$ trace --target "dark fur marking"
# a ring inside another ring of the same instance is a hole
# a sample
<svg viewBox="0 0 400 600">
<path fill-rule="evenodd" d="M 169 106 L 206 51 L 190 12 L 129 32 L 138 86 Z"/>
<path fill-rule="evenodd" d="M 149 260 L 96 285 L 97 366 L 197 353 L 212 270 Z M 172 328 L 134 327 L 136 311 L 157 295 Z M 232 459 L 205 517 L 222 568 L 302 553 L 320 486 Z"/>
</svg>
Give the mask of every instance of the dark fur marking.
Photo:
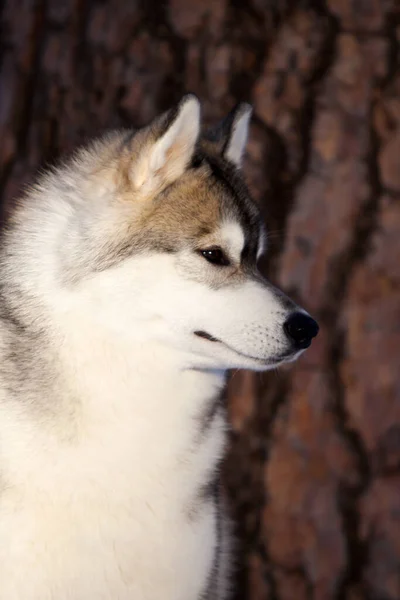
<svg viewBox="0 0 400 600">
<path fill-rule="evenodd" d="M 151 232 L 144 231 L 137 235 L 130 237 L 119 243 L 110 243 L 104 246 L 96 257 L 91 266 L 91 272 L 100 272 L 109 269 L 134 255 L 139 255 L 146 251 L 161 253 L 167 253 L 171 254 L 177 251 L 177 247 L 173 247 L 167 240 L 163 241 L 159 236 L 150 234 Z"/>
<path fill-rule="evenodd" d="M 221 459 L 218 464 L 210 471 L 206 475 L 205 481 L 199 485 L 190 502 L 187 513 L 189 521 L 195 522 L 201 512 L 202 507 L 212 501 L 215 494 L 215 490 L 220 478 L 220 469 Z"/>
<path fill-rule="evenodd" d="M 200 424 L 199 431 L 199 444 L 204 437 L 207 432 L 212 425 L 215 418 L 219 413 L 219 409 L 223 407 L 222 393 L 213 399 L 207 407 L 207 410 L 201 415 L 199 420 Z"/>
<path fill-rule="evenodd" d="M 195 331 L 194 334 L 195 335 L 197 336 L 205 339 L 212 342 L 217 342 L 220 341 L 216 338 L 215 338 L 206 332 L 204 331 Z"/>
<path fill-rule="evenodd" d="M 218 489 L 220 473 L 219 475 L 219 466 L 216 471 L 205 484 L 201 488 L 198 497 L 205 503 L 209 502 L 213 499 L 215 499 L 216 490 Z"/>
<path fill-rule="evenodd" d="M 228 214 L 233 212 L 236 218 L 238 218 L 243 228 L 245 235 L 245 245 L 243 249 L 241 259 L 244 266 L 253 270 L 256 263 L 256 258 L 259 236 L 260 211 L 252 199 L 245 183 L 236 168 L 220 158 L 213 156 L 207 156 L 206 159 L 214 177 L 228 192 L 227 197 L 230 200 L 225 199 L 225 209 Z"/>
<path fill-rule="evenodd" d="M 190 165 L 190 168 L 195 169 L 195 170 L 200 168 L 204 164 L 205 158 L 204 154 L 199 151 L 196 151 L 192 158 Z"/>
<path fill-rule="evenodd" d="M 11 326 L 14 333 L 22 335 L 26 333 L 26 326 L 19 318 L 14 309 L 10 306 L 5 293 L 4 294 L 3 285 L 0 284 L 0 320 L 6 323 Z"/>
<path fill-rule="evenodd" d="M 222 392 L 210 400 L 206 408 L 196 419 L 198 422 L 198 429 L 193 444 L 193 452 L 195 453 L 197 448 L 201 447 L 202 444 L 206 442 L 208 433 L 217 418 L 224 418 L 223 412 L 224 408 L 223 401 L 224 396 Z M 195 520 L 199 512 L 202 505 L 209 502 L 213 498 L 215 487 L 219 478 L 220 463 L 218 463 L 212 471 L 208 471 L 205 475 L 205 481 L 199 486 L 192 499 L 188 513 L 190 520 Z"/>
</svg>

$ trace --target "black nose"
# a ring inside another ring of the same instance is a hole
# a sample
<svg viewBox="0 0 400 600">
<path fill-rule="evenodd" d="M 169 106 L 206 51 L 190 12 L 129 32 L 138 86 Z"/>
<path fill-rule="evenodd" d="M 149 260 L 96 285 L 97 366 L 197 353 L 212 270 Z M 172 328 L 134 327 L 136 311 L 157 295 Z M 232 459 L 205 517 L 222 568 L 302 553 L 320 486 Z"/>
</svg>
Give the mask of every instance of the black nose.
<svg viewBox="0 0 400 600">
<path fill-rule="evenodd" d="M 313 338 L 318 334 L 319 327 L 316 321 L 308 315 L 301 312 L 294 312 L 287 320 L 284 324 L 284 329 L 289 338 L 293 341 L 298 349 L 304 349 L 309 347 Z"/>
</svg>

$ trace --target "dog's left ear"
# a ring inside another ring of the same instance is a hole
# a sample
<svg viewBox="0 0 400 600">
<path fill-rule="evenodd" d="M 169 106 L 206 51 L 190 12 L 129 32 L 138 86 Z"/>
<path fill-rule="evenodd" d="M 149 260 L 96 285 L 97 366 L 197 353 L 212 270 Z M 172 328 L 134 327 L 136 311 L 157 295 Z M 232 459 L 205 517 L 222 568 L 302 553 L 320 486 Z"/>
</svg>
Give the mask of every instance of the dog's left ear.
<svg viewBox="0 0 400 600">
<path fill-rule="evenodd" d="M 151 127 L 151 132 L 143 147 L 140 151 L 132 167 L 131 178 L 134 188 L 138 191 L 148 193 L 158 191 L 170 184 L 183 174 L 192 159 L 200 132 L 200 102 L 193 94 L 187 94 L 181 101 L 176 108 L 168 112 L 154 122 Z"/>
<path fill-rule="evenodd" d="M 232 163 L 240 169 L 244 152 L 247 141 L 250 119 L 252 112 L 252 106 L 246 103 L 240 103 L 230 112 L 226 118 L 215 127 L 205 133 L 204 138 L 215 146 L 217 150 L 224 158 Z"/>
</svg>

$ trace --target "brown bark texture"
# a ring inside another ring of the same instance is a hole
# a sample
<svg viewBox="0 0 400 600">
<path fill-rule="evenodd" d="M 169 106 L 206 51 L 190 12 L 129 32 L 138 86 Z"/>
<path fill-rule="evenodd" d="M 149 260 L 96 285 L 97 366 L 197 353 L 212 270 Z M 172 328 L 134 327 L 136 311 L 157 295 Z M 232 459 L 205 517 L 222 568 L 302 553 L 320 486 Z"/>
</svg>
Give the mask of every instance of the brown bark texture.
<svg viewBox="0 0 400 600">
<path fill-rule="evenodd" d="M 232 445 L 223 473 L 238 526 L 237 598 L 248 600 L 362 599 L 395 600 L 400 599 L 400 62 L 400 4 L 395 0 L 115 0 L 6 0 L 2 7 L 0 50 L 0 181 L 3 207 L 11 206 L 16 196 L 37 170 L 89 138 L 111 127 L 143 125 L 190 90 L 202 98 L 206 123 L 220 118 L 238 101 L 251 101 L 255 110 L 245 164 L 246 175 L 253 194 L 263 209 L 270 232 L 269 252 L 263 266 L 270 277 L 318 318 L 322 331 L 310 350 L 293 366 L 259 376 L 244 371 L 232 375 L 228 390 Z"/>
</svg>

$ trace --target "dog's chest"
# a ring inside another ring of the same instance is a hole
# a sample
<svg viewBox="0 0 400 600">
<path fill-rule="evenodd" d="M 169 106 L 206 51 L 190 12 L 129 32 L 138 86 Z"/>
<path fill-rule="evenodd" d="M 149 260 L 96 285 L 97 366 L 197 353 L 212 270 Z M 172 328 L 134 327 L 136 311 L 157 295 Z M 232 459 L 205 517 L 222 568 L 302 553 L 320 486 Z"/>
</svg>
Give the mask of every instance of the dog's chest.
<svg viewBox="0 0 400 600">
<path fill-rule="evenodd" d="M 33 600 L 75 600 L 95 598 L 129 600 L 152 599 L 197 600 L 212 569 L 216 539 L 216 508 L 210 491 L 217 461 L 221 455 L 224 442 L 224 418 L 217 410 L 206 419 L 195 421 L 183 431 L 162 427 L 167 418 L 155 422 L 152 427 L 147 423 L 114 423 L 77 447 L 68 445 L 40 448 L 19 471 L 20 481 L 3 494 L 0 506 L 0 600 L 21 600 L 29 597 Z"/>
</svg>

